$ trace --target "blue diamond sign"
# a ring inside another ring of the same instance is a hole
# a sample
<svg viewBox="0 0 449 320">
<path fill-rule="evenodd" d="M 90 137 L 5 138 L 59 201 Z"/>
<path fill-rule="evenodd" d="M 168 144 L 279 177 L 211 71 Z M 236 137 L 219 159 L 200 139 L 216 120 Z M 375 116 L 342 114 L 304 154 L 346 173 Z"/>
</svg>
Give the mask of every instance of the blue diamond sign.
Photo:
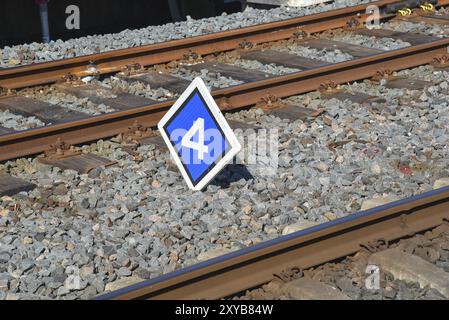
<svg viewBox="0 0 449 320">
<path fill-rule="evenodd" d="M 191 190 L 202 190 L 234 157 L 242 147 L 201 78 L 196 78 L 165 115 L 159 123 L 158 128 L 163 138 L 166 143 L 175 162 Z"/>
</svg>

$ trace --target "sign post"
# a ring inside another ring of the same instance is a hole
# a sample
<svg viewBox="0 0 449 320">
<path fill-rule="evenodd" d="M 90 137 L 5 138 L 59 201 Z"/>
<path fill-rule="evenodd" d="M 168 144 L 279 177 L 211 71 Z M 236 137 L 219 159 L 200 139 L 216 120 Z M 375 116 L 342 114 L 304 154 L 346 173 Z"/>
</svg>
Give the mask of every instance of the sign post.
<svg viewBox="0 0 449 320">
<path fill-rule="evenodd" d="M 172 156 L 187 184 L 190 189 L 200 191 L 237 155 L 240 150 L 241 146 L 237 138 L 227 122 L 206 86 L 201 78 L 196 78 L 165 115 L 158 124 L 158 128 L 169 149 Z"/>
</svg>

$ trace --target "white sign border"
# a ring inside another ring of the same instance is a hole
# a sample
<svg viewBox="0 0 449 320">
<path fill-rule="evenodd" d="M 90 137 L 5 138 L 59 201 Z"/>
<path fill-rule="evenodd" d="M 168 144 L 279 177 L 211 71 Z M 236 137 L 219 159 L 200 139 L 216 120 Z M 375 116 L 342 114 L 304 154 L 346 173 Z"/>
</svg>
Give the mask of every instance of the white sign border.
<svg viewBox="0 0 449 320">
<path fill-rule="evenodd" d="M 158 128 L 176 164 L 188 186 L 190 190 L 201 191 L 238 153 L 241 149 L 241 146 L 236 136 L 230 127 L 215 101 L 201 78 L 196 77 L 189 86 L 168 111 L 160 121 L 158 124 Z M 178 154 L 169 137 L 163 127 L 168 123 L 178 110 L 197 88 L 206 103 L 206 104 L 230 145 L 230 149 L 200 181 L 194 186 Z"/>
</svg>

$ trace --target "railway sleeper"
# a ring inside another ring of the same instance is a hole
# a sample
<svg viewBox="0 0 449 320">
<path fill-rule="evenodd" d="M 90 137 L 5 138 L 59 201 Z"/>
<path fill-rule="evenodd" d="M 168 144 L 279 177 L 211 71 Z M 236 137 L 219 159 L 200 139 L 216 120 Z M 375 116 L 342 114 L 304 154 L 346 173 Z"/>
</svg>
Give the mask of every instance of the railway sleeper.
<svg viewBox="0 0 449 320">
<path fill-rule="evenodd" d="M 385 29 L 358 29 L 354 31 L 356 34 L 370 37 L 385 38 L 390 38 L 410 43 L 412 45 L 416 45 L 423 44 L 439 40 L 441 39 L 439 38 L 422 34 L 404 32 L 396 31 Z"/>
<path fill-rule="evenodd" d="M 113 92 L 113 90 L 98 85 L 90 84 L 83 84 L 62 83 L 56 84 L 56 88 L 63 92 L 73 95 L 79 98 L 87 98 L 94 103 L 107 105 L 117 110 L 128 110 L 134 108 L 156 104 L 156 100 L 151 99 L 128 93 L 120 92 Z"/>
<path fill-rule="evenodd" d="M 118 162 L 89 153 L 83 153 L 74 150 L 73 146 L 67 144 L 60 140 L 58 140 L 56 144 L 52 145 L 49 150 L 46 151 L 44 155 L 38 157 L 38 161 L 44 164 L 55 166 L 65 170 L 74 170 L 81 174 L 89 174 L 93 170 L 98 168 L 110 166 L 115 164 Z"/>
<path fill-rule="evenodd" d="M 190 81 L 165 73 L 154 71 L 147 71 L 143 73 L 129 75 L 125 75 L 119 74 L 118 77 L 125 81 L 130 82 L 141 82 L 148 85 L 152 88 L 163 88 L 177 94 L 182 94 L 185 90 L 190 84 Z"/>
<path fill-rule="evenodd" d="M 89 117 L 89 115 L 84 113 L 79 112 L 48 103 L 20 96 L 13 96 L 0 99 L 0 110 L 7 111 L 5 110 L 27 117 L 34 117 L 48 124 L 55 124 L 73 121 L 83 119 Z"/>
<path fill-rule="evenodd" d="M 290 68 L 294 68 L 302 70 L 307 70 L 324 66 L 331 64 L 325 61 L 314 59 L 307 58 L 292 54 L 274 50 L 268 50 L 261 50 L 243 51 L 239 52 L 241 58 L 249 60 L 255 60 L 262 63 L 267 64 L 274 64 L 279 65 Z"/>
<path fill-rule="evenodd" d="M 430 24 L 445 25 L 449 25 L 449 15 L 439 15 L 434 14 L 430 15 L 416 15 L 401 17 L 403 16 L 396 17 L 397 20 L 407 21 L 411 22 L 420 23 Z"/>
<path fill-rule="evenodd" d="M 111 166 L 117 162 L 106 158 L 101 157 L 94 154 L 80 154 L 71 156 L 61 159 L 57 159 L 39 158 L 39 161 L 46 164 L 58 167 L 64 170 L 74 170 L 81 174 L 88 174 L 93 170 L 97 168 Z"/>
<path fill-rule="evenodd" d="M 357 103 L 362 104 L 368 102 L 373 102 L 382 103 L 387 102 L 385 98 L 370 95 L 360 92 L 359 92 L 337 91 L 339 92 L 330 92 L 332 93 L 323 92 L 321 93 L 321 97 L 325 99 L 331 99 L 333 98 L 342 101 L 348 100 L 354 103 Z"/>
<path fill-rule="evenodd" d="M 306 39 L 299 42 L 299 44 L 305 47 L 311 48 L 319 50 L 327 50 L 331 49 L 336 50 L 347 53 L 356 58 L 360 58 L 385 52 L 384 50 L 376 49 L 353 44 L 344 42 L 325 39 L 317 39 L 314 38 L 310 39 Z"/>
<path fill-rule="evenodd" d="M 265 112 L 270 115 L 283 119 L 292 121 L 301 120 L 305 120 L 310 117 L 314 117 L 314 114 L 317 110 L 309 108 L 305 108 L 300 106 L 290 105 L 286 105 L 284 106 L 272 109 L 266 109 Z"/>
<path fill-rule="evenodd" d="M 433 82 L 416 79 L 404 78 L 396 78 L 398 79 L 387 80 L 386 87 L 392 89 L 398 89 L 419 90 L 423 90 L 427 87 L 434 85 L 434 83 Z"/>
<path fill-rule="evenodd" d="M 449 273 L 448 273 L 429 262 L 415 255 L 406 253 L 397 248 L 387 249 L 373 254 L 369 259 L 370 263 L 380 266 L 382 270 L 386 271 L 392 274 L 396 279 L 409 282 L 417 282 L 423 288 L 427 286 L 437 290 L 444 296 L 449 299 Z"/>
<path fill-rule="evenodd" d="M 286 283 L 280 288 L 281 292 L 295 299 L 302 300 L 351 300 L 348 296 L 339 290 L 331 286 L 316 280 L 307 277 L 303 277 Z"/>
<path fill-rule="evenodd" d="M 32 190 L 37 186 L 33 184 L 18 178 L 16 178 L 4 173 L 0 173 L 0 196 L 11 196 L 21 192 L 27 192 Z"/>
<path fill-rule="evenodd" d="M 211 72 L 219 73 L 220 75 L 245 82 L 252 82 L 256 81 L 263 80 L 273 77 L 273 75 L 260 71 L 241 68 L 236 66 L 231 65 L 219 62 L 203 62 L 191 65 L 182 65 L 186 68 L 197 72 L 201 72 L 203 70 L 207 70 Z"/>
</svg>

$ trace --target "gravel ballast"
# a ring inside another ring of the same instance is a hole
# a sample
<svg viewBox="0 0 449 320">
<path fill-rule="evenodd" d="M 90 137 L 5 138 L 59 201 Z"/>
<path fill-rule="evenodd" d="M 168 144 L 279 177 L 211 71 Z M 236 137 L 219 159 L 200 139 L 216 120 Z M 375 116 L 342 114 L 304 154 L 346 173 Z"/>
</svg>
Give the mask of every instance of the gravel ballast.
<svg viewBox="0 0 449 320">
<path fill-rule="evenodd" d="M 0 111 L 0 126 L 18 131 L 37 128 L 40 127 L 45 126 L 45 123 L 34 117 L 25 117 L 11 113 L 9 110 L 4 111 Z"/>
<path fill-rule="evenodd" d="M 404 48 L 410 46 L 410 43 L 398 39 L 384 38 L 369 37 L 367 36 L 359 35 L 340 29 L 330 32 L 325 32 L 320 34 L 320 38 L 343 42 L 370 48 L 382 50 L 394 50 Z"/>
<path fill-rule="evenodd" d="M 0 164 L 0 171 L 36 184 L 36 190 L 0 199 L 0 299 L 88 299 L 105 292 L 158 276 L 218 255 L 234 251 L 284 234 L 287 227 L 299 223 L 322 223 L 346 216 L 361 209 L 368 199 L 379 197 L 402 198 L 431 190 L 436 180 L 449 177 L 449 119 L 448 72 L 426 66 L 399 72 L 398 76 L 410 77 L 435 82 L 425 92 L 403 89 L 390 89 L 367 81 L 341 86 L 345 90 L 366 93 L 385 98 L 386 102 L 372 102 L 363 106 L 349 101 L 323 100 L 319 91 L 286 99 L 290 104 L 315 109 L 322 108 L 327 111 L 315 119 L 289 121 L 265 114 L 259 108 L 227 114 L 227 119 L 242 121 L 267 129 L 278 129 L 279 167 L 274 175 L 263 174 L 264 166 L 229 165 L 202 193 L 189 191 L 177 169 L 173 167 L 170 155 L 154 146 L 141 146 L 138 150 L 142 161 L 124 151 L 115 138 L 86 145 L 79 149 L 118 161 L 114 166 L 96 169 L 86 175 L 41 164 L 34 158 L 24 158 Z M 286 18 L 361 2 L 357 1 L 338 1 L 332 4 L 306 9 L 279 8 L 270 10 L 270 14 L 260 14 L 261 10 L 249 9 L 243 13 L 211 19 L 196 20 L 109 35 L 71 40 L 65 43 L 35 44 L 1 49 L 0 66 L 8 65 L 17 50 L 34 50 L 36 45 L 45 55 L 25 53 L 19 64 L 87 54 L 90 50 L 103 51 L 201 34 Z M 47 88 L 33 91 L 24 91 L 19 94 L 90 114 L 113 112 L 111 108 Z M 114 76 L 97 82 L 110 88 L 162 101 L 174 98 L 178 95 L 162 88 L 153 88 L 138 82 L 128 83 Z M 200 75 L 210 87 L 221 88 L 242 83 L 213 72 L 193 72 L 183 68 L 171 68 L 169 72 L 189 80 Z M 284 51 L 331 62 L 349 61 L 353 56 L 338 51 L 308 49 L 292 43 Z M 349 36 L 342 32 L 338 40 L 381 49 L 396 49 L 410 45 L 400 41 Z M 222 61 L 229 59 L 241 67 L 278 75 L 298 70 L 246 60 L 224 54 L 216 58 Z M 20 117 L 3 110 L 0 114 L 0 126 L 22 130 L 45 125 L 37 119 Z M 434 292 L 416 291 L 430 297 Z"/>
<path fill-rule="evenodd" d="M 52 87 L 47 87 L 40 89 L 31 89 L 22 91 L 21 94 L 25 97 L 42 101 L 50 104 L 55 105 L 75 111 L 91 115 L 98 115 L 112 112 L 116 111 L 115 109 L 110 107 L 103 104 L 95 104 L 91 102 L 88 98 L 78 98 L 72 95 L 61 92 L 57 90 Z"/>
<path fill-rule="evenodd" d="M 177 170 L 173 170 L 169 154 L 148 145 L 138 149 L 144 160 L 138 163 L 114 141 L 100 141 L 81 149 L 118 161 L 117 165 L 83 175 L 40 164 L 34 159 L 21 159 L 0 165 L 1 170 L 39 185 L 34 191 L 0 199 L 0 256 L 4 261 L 0 266 L 0 278 L 9 282 L 4 298 L 87 299 L 117 286 L 157 276 L 197 262 L 218 252 L 228 252 L 280 236 L 287 226 L 302 221 L 321 223 L 343 217 L 360 209 L 365 200 L 380 196 L 405 197 L 431 190 L 435 180 L 449 176 L 449 161 L 447 157 L 449 142 L 447 115 L 449 111 L 447 89 L 447 72 L 424 67 L 401 73 L 410 76 L 417 74 L 437 82 L 425 92 L 384 88 L 367 82 L 351 85 L 352 90 L 382 95 L 388 102 L 362 106 L 348 101 L 322 100 L 317 92 L 288 99 L 294 104 L 316 109 L 321 106 L 328 112 L 315 119 L 291 122 L 270 116 L 257 109 L 228 114 L 228 119 L 246 121 L 264 128 L 279 128 L 279 166 L 275 175 L 265 175 L 255 166 L 232 165 L 227 167 L 204 192 L 189 191 Z M 350 141 L 334 149 L 328 147 L 330 142 Z"/>
</svg>

